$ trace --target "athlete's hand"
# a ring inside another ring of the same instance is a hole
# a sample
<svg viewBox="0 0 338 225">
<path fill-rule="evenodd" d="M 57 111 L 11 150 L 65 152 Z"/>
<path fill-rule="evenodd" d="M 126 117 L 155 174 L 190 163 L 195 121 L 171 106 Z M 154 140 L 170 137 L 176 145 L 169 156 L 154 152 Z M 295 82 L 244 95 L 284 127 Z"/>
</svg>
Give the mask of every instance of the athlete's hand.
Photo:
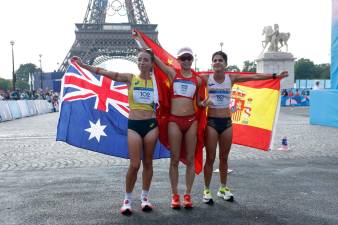
<svg viewBox="0 0 338 225">
<path fill-rule="evenodd" d="M 288 75 L 288 71 L 284 71 L 280 73 L 277 77 L 283 78 L 288 77 L 289 73 Z"/>
<path fill-rule="evenodd" d="M 202 101 L 199 102 L 199 106 L 202 107 L 206 107 L 210 104 L 209 95 L 207 98 Z"/>
</svg>

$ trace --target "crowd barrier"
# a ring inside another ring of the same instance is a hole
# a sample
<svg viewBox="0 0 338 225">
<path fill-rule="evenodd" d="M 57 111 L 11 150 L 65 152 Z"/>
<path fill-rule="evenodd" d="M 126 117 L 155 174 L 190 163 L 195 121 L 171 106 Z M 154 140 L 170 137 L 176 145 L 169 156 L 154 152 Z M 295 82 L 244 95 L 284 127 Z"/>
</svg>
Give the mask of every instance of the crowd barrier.
<svg viewBox="0 0 338 225">
<path fill-rule="evenodd" d="M 11 101 L 0 101 L 0 122 L 17 119 L 20 118 L 42 114 L 53 112 L 55 111 L 54 108 L 53 104 L 45 100 L 13 100 Z"/>
<path fill-rule="evenodd" d="M 309 96 L 282 96 L 281 99 L 281 106 L 309 106 L 310 104 L 310 100 Z"/>
</svg>

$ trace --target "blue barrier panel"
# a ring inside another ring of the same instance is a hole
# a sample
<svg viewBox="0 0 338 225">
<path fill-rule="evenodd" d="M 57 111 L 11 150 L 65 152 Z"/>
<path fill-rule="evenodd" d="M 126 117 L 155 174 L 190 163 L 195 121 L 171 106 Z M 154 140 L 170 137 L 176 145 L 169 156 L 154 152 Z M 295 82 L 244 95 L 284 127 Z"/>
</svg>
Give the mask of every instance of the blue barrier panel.
<svg viewBox="0 0 338 225">
<path fill-rule="evenodd" d="M 30 116 L 29 109 L 28 110 L 27 100 L 18 100 L 17 102 L 20 109 L 21 115 L 23 117 L 25 117 Z"/>
<path fill-rule="evenodd" d="M 311 99 L 310 112 L 310 123 L 316 125 L 322 125 L 334 127 L 338 127 L 338 90 L 316 90 L 310 92 Z"/>
<path fill-rule="evenodd" d="M 0 122 L 5 121 L 12 120 L 13 118 L 9 107 L 7 101 L 0 101 Z"/>
<path fill-rule="evenodd" d="M 18 104 L 17 101 L 13 100 L 15 101 L 7 101 L 9 107 L 12 115 L 13 119 L 17 119 L 22 117 L 20 109 Z"/>
<path fill-rule="evenodd" d="M 28 100 L 27 102 L 29 113 L 32 117 L 32 115 L 37 115 L 38 113 L 35 105 L 34 100 Z"/>
</svg>

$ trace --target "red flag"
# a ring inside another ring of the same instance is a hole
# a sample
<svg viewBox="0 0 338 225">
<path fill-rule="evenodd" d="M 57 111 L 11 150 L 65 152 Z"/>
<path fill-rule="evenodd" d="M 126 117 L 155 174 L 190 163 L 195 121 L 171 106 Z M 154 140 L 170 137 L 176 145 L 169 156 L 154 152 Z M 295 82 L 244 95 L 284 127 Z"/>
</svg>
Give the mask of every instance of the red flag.
<svg viewBox="0 0 338 225">
<path fill-rule="evenodd" d="M 157 120 L 159 128 L 159 138 L 162 144 L 166 146 L 169 150 L 170 148 L 168 140 L 168 121 L 170 114 L 170 94 L 171 82 L 167 75 L 155 64 L 154 71 L 157 85 L 159 100 L 159 107 L 156 112 Z M 196 110 L 196 117 L 198 121 L 198 133 L 196 150 L 195 155 L 195 171 L 197 175 L 202 171 L 203 165 L 203 158 L 204 136 L 204 130 L 206 126 L 206 109 L 195 106 Z M 175 57 L 171 55 L 158 45 L 151 39 L 147 36 L 141 32 L 135 30 L 145 43 L 162 62 L 176 70 L 180 70 L 180 65 Z M 198 93 L 202 101 L 206 95 L 205 82 L 202 81 L 202 85 L 199 89 L 199 93 Z M 181 151 L 180 160 L 184 163 L 186 163 L 185 156 L 185 150 L 182 144 Z M 192 70 L 193 73 L 197 75 L 195 71 Z"/>
</svg>

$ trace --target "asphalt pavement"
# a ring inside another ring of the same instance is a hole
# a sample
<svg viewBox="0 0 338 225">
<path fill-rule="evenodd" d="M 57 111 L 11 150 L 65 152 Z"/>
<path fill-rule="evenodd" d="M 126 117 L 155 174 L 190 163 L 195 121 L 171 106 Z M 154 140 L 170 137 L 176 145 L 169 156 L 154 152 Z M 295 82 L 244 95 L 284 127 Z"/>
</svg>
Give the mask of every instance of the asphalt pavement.
<svg viewBox="0 0 338 225">
<path fill-rule="evenodd" d="M 171 210 L 170 205 L 170 187 L 168 175 L 169 159 L 163 159 L 154 161 L 154 175 L 150 193 L 150 197 L 155 208 L 151 213 L 141 212 L 139 198 L 141 190 L 141 170 L 133 195 L 133 215 L 128 217 L 120 215 L 119 211 L 124 195 L 124 178 L 128 165 L 127 160 L 107 156 L 73 147 L 55 140 L 55 136 L 58 114 L 55 113 L 0 123 L 0 225 L 29 225 L 52 224 L 59 225 L 158 224 L 296 224 L 314 225 L 323 224 L 338 225 L 338 128 L 309 125 L 308 108 L 282 108 L 274 137 L 274 148 L 268 152 L 234 145 L 230 157 L 230 168 L 234 170 L 229 176 L 229 185 L 236 199 L 232 204 L 216 197 L 218 183 L 218 173 L 214 173 L 211 186 L 215 199 L 215 204 L 211 206 L 202 202 L 203 174 L 196 177 L 192 195 L 195 209 Z M 290 151 L 276 151 L 285 135 L 288 139 Z M 180 166 L 180 193 L 184 192 L 184 166 Z"/>
</svg>

